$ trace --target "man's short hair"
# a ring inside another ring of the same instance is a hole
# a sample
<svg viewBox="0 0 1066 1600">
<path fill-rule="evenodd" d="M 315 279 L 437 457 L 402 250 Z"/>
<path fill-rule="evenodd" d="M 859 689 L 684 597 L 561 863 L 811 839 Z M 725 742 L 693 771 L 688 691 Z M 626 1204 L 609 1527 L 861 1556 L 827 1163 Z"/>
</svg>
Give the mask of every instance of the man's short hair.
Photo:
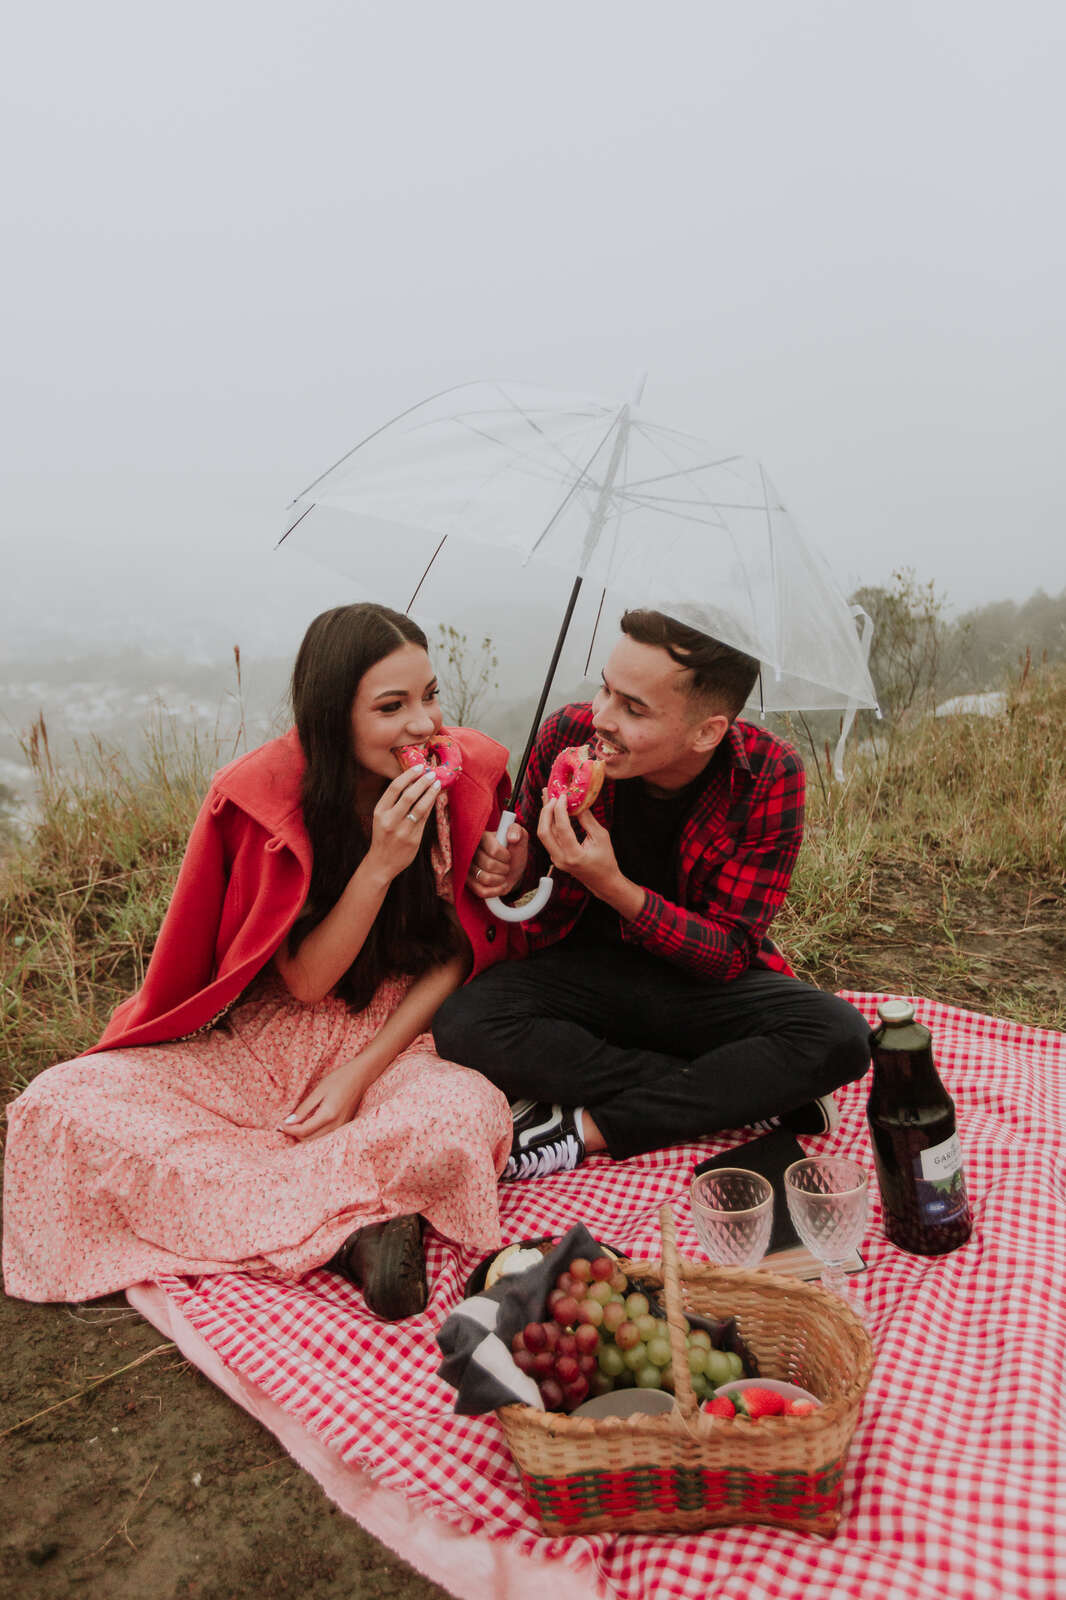
<svg viewBox="0 0 1066 1600">
<path fill-rule="evenodd" d="M 619 623 L 624 634 L 638 642 L 663 648 L 677 664 L 687 669 L 690 675 L 685 686 L 689 696 L 709 702 L 732 722 L 744 707 L 756 683 L 760 668 L 758 660 L 660 612 L 649 609 L 632 609 L 625 612 Z"/>
</svg>

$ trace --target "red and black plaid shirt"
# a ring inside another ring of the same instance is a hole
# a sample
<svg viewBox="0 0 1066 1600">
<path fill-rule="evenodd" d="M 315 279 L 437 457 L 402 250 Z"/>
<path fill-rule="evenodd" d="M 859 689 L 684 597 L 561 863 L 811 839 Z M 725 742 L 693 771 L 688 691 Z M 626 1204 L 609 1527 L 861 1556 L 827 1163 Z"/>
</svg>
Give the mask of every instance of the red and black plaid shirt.
<svg viewBox="0 0 1066 1600">
<path fill-rule="evenodd" d="M 791 746 L 762 728 L 740 721 L 732 723 L 706 772 L 706 779 L 682 825 L 677 854 L 677 903 L 646 888 L 642 910 L 633 920 L 619 919 L 622 940 L 703 976 L 724 982 L 754 965 L 790 974 L 792 969 L 767 936 L 768 925 L 784 900 L 802 839 L 805 777 L 801 760 Z M 548 859 L 535 834 L 543 790 L 554 759 L 562 749 L 586 743 L 593 734 L 591 705 L 577 704 L 564 707 L 544 723 L 532 753 L 516 815 L 531 834 L 531 881 L 547 870 Z M 542 914 L 524 925 L 530 952 L 556 943 L 572 930 L 590 894 L 574 877 L 556 870 L 554 894 Z M 614 810 L 614 783 L 607 779 L 591 811 L 609 830 Z"/>
</svg>

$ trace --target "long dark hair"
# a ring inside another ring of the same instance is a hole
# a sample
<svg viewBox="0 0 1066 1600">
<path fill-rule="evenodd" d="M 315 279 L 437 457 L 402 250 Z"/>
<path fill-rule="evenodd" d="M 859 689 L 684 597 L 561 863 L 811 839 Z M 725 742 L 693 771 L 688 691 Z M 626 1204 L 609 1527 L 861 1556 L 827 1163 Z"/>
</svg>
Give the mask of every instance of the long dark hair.
<svg viewBox="0 0 1066 1600">
<path fill-rule="evenodd" d="M 310 624 L 297 654 L 292 676 L 291 695 L 296 728 L 307 763 L 302 786 L 302 809 L 313 852 L 311 882 L 307 903 L 289 938 L 292 952 L 333 907 L 368 849 L 371 834 L 356 817 L 357 766 L 352 747 L 351 710 L 358 687 L 367 669 L 408 643 L 427 649 L 426 635 L 408 616 L 381 605 L 361 602 L 323 612 Z M 425 827 L 418 855 L 392 882 L 360 952 L 334 990 L 355 1010 L 364 1010 L 383 978 L 397 975 L 417 975 L 450 959 L 462 947 L 463 937 L 453 913 L 438 894 L 430 853 L 437 832 L 432 817 Z"/>
</svg>

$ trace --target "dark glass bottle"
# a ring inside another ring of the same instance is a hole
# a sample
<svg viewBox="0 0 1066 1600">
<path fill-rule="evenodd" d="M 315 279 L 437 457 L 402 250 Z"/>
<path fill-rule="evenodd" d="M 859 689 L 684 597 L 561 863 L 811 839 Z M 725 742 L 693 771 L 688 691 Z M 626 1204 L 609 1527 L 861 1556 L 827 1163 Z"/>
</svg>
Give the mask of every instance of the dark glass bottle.
<svg viewBox="0 0 1066 1600">
<path fill-rule="evenodd" d="M 873 1082 L 866 1110 L 883 1206 L 884 1231 L 891 1242 L 912 1254 L 941 1255 L 963 1244 L 970 1236 L 972 1221 L 964 1178 L 953 1102 L 937 1072 L 933 1059 L 930 1031 L 915 1021 L 912 1005 L 902 1001 L 888 1001 L 878 1008 L 882 1026 L 873 1034 Z"/>
</svg>

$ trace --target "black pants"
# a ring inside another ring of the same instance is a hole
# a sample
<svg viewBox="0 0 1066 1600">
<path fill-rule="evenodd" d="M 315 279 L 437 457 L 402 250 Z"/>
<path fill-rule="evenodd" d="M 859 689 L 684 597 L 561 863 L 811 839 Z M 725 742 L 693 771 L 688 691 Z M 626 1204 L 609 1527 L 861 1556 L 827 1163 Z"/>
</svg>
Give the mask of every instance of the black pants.
<svg viewBox="0 0 1066 1600">
<path fill-rule="evenodd" d="M 526 1098 L 588 1108 L 616 1160 L 788 1111 L 865 1074 L 870 1062 L 870 1026 L 848 1003 L 796 979 L 762 969 L 751 969 L 730 982 L 707 981 L 633 947 L 583 947 L 564 943 L 527 958 L 496 965 L 448 998 L 434 1020 L 434 1038 L 440 1055 L 482 1072 L 512 1100 Z"/>
</svg>

